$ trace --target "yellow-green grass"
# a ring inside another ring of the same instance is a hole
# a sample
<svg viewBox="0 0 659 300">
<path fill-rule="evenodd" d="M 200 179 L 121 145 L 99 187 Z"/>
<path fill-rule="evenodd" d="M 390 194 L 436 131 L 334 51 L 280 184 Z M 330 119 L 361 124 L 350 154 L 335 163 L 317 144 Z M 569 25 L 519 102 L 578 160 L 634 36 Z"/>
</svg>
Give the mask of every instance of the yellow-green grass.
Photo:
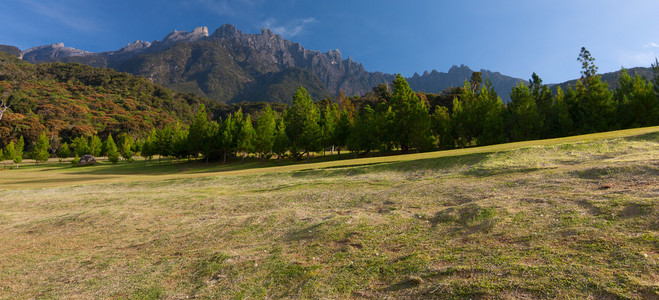
<svg viewBox="0 0 659 300">
<path fill-rule="evenodd" d="M 198 163 L 188 163 L 184 160 L 180 165 L 173 160 L 166 160 L 163 164 L 154 159 L 147 164 L 143 161 L 136 161 L 132 163 L 121 162 L 117 166 L 106 162 L 92 168 L 73 168 L 67 163 L 58 163 L 56 159 L 51 159 L 46 165 L 35 166 L 34 161 L 26 160 L 18 169 L 14 169 L 9 173 L 0 173 L 0 190 L 7 189 L 57 186 L 96 183 L 111 183 L 133 181 L 162 180 L 180 178 L 191 178 L 223 175 L 224 176 L 258 174 L 277 172 L 288 172 L 311 169 L 336 168 L 341 167 L 388 163 L 459 156 L 474 154 L 495 152 L 527 147 L 551 145 L 636 136 L 655 132 L 659 132 L 659 126 L 655 126 L 559 138 L 518 142 L 471 148 L 410 154 L 349 159 L 344 159 L 352 155 L 342 155 L 342 160 L 336 156 L 320 157 L 310 163 L 302 162 L 293 162 L 289 160 L 278 161 L 270 160 L 266 162 L 255 160 L 242 161 L 225 164 L 214 162 L 207 164 L 202 161 Z M 11 168 L 10 161 L 3 164 Z"/>
<path fill-rule="evenodd" d="M 56 163 L 2 171 L 2 182 L 11 186 L 0 192 L 0 298 L 88 298 L 179 299 L 190 297 L 217 299 L 270 298 L 450 298 L 521 299 L 544 298 L 603 299 L 618 298 L 649 299 L 659 297 L 659 136 L 657 128 L 547 141 L 528 142 L 454 151 L 276 166 L 272 163 L 252 162 L 225 166 L 196 164 L 139 167 L 135 164 L 105 165 L 88 168 L 59 167 Z M 31 174 L 44 181 L 13 181 L 14 175 Z"/>
</svg>

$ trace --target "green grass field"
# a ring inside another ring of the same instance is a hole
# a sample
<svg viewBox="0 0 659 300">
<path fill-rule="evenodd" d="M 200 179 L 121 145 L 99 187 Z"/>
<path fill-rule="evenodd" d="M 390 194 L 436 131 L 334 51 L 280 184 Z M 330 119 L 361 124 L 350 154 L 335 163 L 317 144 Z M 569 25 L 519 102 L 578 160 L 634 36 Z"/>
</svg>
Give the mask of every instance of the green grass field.
<svg viewBox="0 0 659 300">
<path fill-rule="evenodd" d="M 249 161 L 230 164 L 163 164 L 139 162 L 76 168 L 53 161 L 45 165 L 24 164 L 18 169 L 0 171 L 0 298 L 114 298 L 118 299 L 251 298 L 435 298 L 532 299 L 536 298 L 659 299 L 659 127 L 654 127 L 583 136 L 438 152 L 344 160 L 328 157 L 307 163 Z"/>
</svg>

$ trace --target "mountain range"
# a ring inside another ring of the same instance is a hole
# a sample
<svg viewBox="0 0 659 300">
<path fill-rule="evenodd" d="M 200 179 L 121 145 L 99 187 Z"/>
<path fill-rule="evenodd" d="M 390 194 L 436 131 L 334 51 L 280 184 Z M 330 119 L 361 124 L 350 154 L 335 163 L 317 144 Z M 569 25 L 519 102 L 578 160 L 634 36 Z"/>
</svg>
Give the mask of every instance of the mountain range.
<svg viewBox="0 0 659 300">
<path fill-rule="evenodd" d="M 31 63 L 56 62 L 75 62 L 96 67 L 104 67 L 145 77 L 155 83 L 180 92 L 192 93 L 224 103 L 267 101 L 265 102 L 287 103 L 291 101 L 291 96 L 300 85 L 304 86 L 315 100 L 337 96 L 341 90 L 345 95 L 363 95 L 379 84 L 390 84 L 396 75 L 379 72 L 367 72 L 363 65 L 349 58 L 345 59 L 338 49 L 324 52 L 304 49 L 300 44 L 287 40 L 267 29 L 262 29 L 260 34 L 245 34 L 232 25 L 227 24 L 220 27 L 210 34 L 207 27 L 199 27 L 190 32 L 175 31 L 156 41 L 136 41 L 118 50 L 97 53 L 66 47 L 61 43 L 36 47 L 23 51 L 11 46 L 0 46 L 0 51 L 9 53 Z M 450 87 L 462 86 L 465 80 L 469 80 L 474 71 L 466 66 L 452 66 L 447 72 L 432 71 L 406 78 L 413 90 L 429 93 L 438 93 Z M 484 79 L 489 78 L 494 89 L 505 102 L 510 102 L 510 90 L 521 82 L 527 81 L 487 70 L 481 70 Z M 636 72 L 644 76 L 650 72 L 648 68 L 635 68 L 631 74 Z M 616 73 L 603 78 L 615 85 Z M 566 86 L 570 81 L 560 85 Z"/>
<path fill-rule="evenodd" d="M 316 100 L 337 96 L 341 90 L 346 95 L 363 95 L 379 84 L 390 84 L 396 75 L 379 72 L 367 72 L 363 65 L 349 58 L 345 59 L 338 49 L 325 52 L 307 50 L 298 43 L 287 40 L 267 29 L 262 29 L 260 34 L 245 34 L 232 25 L 227 24 L 220 27 L 210 34 L 207 27 L 199 27 L 190 32 L 175 31 L 156 41 L 136 41 L 118 50 L 96 53 L 68 47 L 61 43 L 36 47 L 22 51 L 12 46 L 1 46 L 0 50 L 11 54 L 31 63 L 56 62 L 75 62 L 96 67 L 103 67 L 146 77 L 155 83 L 182 92 L 191 92 L 223 103 L 264 101 L 287 103 L 299 85 L 304 86 Z M 413 90 L 436 94 L 449 87 L 460 86 L 471 77 L 473 70 L 463 65 L 453 67 L 446 73 L 435 70 L 407 78 Z M 511 88 L 524 80 L 481 69 L 484 78 L 489 78 L 504 101 L 508 101 Z"/>
</svg>

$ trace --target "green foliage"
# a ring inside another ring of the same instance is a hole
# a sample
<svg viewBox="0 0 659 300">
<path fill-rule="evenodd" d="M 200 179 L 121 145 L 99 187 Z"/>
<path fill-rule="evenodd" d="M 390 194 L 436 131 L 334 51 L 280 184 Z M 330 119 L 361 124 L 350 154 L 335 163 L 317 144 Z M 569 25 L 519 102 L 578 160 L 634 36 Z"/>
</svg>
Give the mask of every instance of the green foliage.
<svg viewBox="0 0 659 300">
<path fill-rule="evenodd" d="M 90 137 L 89 144 L 89 153 L 87 154 L 90 154 L 94 156 L 100 156 L 102 155 L 103 145 L 100 138 L 95 134 Z"/>
<path fill-rule="evenodd" d="M 74 166 L 78 166 L 78 164 L 80 160 L 80 157 L 77 153 L 73 159 L 72 158 L 71 164 Z"/>
<path fill-rule="evenodd" d="M 483 145 L 495 144 L 502 141 L 503 131 L 503 104 L 501 100 L 491 88 L 487 86 L 481 88 L 477 93 L 470 89 L 470 83 L 465 81 L 463 92 L 460 100 L 454 99 L 452 117 L 457 139 L 458 146 Z"/>
<path fill-rule="evenodd" d="M 347 142 L 348 149 L 356 153 L 363 150 L 366 153 L 379 149 L 382 143 L 380 139 L 381 135 L 379 131 L 380 129 L 374 110 L 368 105 L 362 109 L 355 120 L 355 124 Z"/>
<path fill-rule="evenodd" d="M 438 145 L 440 149 L 449 149 L 454 147 L 454 137 L 452 133 L 452 129 L 451 118 L 448 111 L 448 108 L 442 106 L 438 106 L 435 110 L 432 116 L 432 130 L 438 140 Z"/>
<path fill-rule="evenodd" d="M 204 140 L 207 135 L 208 127 L 208 118 L 206 110 L 203 104 L 199 106 L 193 121 L 189 129 L 187 138 L 188 140 L 188 153 L 196 157 L 202 152 L 204 145 Z"/>
<path fill-rule="evenodd" d="M 129 162 L 132 162 L 134 153 L 132 149 L 133 140 L 131 136 L 129 135 L 125 135 L 123 139 L 123 141 L 121 149 L 121 154 L 124 159 Z"/>
<path fill-rule="evenodd" d="M 185 130 L 181 127 L 181 124 L 177 122 L 172 128 L 172 145 L 171 154 L 178 159 L 189 157 L 188 136 L 189 131 Z"/>
<path fill-rule="evenodd" d="M 322 135 L 320 125 L 319 127 L 320 115 L 318 109 L 305 89 L 300 86 L 293 98 L 293 104 L 285 113 L 286 130 L 291 146 L 291 153 L 298 157 L 298 152 L 301 151 L 307 154 L 307 159 L 309 156 L 309 152 L 320 150 L 321 146 L 321 141 Z"/>
<path fill-rule="evenodd" d="M 659 97 L 656 97 L 653 85 L 644 78 L 638 75 L 632 77 L 623 69 L 618 80 L 618 86 L 615 91 L 614 98 L 617 102 L 617 109 L 616 113 L 619 128 L 628 128 L 650 126 L 659 124 Z"/>
<path fill-rule="evenodd" d="M 582 75 L 582 79 L 585 79 L 590 78 L 596 75 L 598 68 L 594 65 L 595 58 L 591 56 L 590 52 L 584 47 L 582 47 L 579 55 L 577 59 L 582 65 L 582 69 L 581 73 Z"/>
<path fill-rule="evenodd" d="M 117 163 L 119 159 L 119 155 L 117 147 L 113 139 L 111 133 L 106 140 L 104 148 L 106 149 L 106 154 L 108 158 L 108 160 L 114 164 L 116 164 Z"/>
<path fill-rule="evenodd" d="M 30 157 L 37 162 L 46 162 L 50 156 L 49 150 L 50 146 L 49 140 L 46 134 L 46 132 L 42 132 L 37 141 L 31 153 L 30 152 Z"/>
<path fill-rule="evenodd" d="M 418 150 L 427 149 L 432 145 L 431 136 L 431 121 L 426 104 L 412 91 L 407 82 L 399 73 L 393 83 L 393 92 L 391 102 L 391 107 L 393 115 L 393 127 L 390 131 L 393 137 L 393 142 L 400 146 L 403 151 L 406 152 L 413 147 Z"/>
<path fill-rule="evenodd" d="M 277 155 L 279 159 L 284 157 L 288 150 L 289 145 L 289 141 L 288 137 L 286 133 L 286 124 L 282 118 L 277 118 L 276 123 L 276 127 L 275 138 L 272 150 Z"/>
<path fill-rule="evenodd" d="M 528 87 L 527 87 L 522 83 L 513 88 L 511 95 L 511 103 L 508 104 L 508 119 L 507 123 L 509 130 L 511 141 L 516 141 L 536 139 L 540 137 L 543 124 L 540 116 L 536 102 Z"/>
<path fill-rule="evenodd" d="M 13 160 L 17 168 L 23 159 L 23 155 L 24 147 L 25 143 L 23 137 L 21 136 L 18 141 L 15 145 Z"/>
<path fill-rule="evenodd" d="M 71 151 L 67 143 L 65 142 L 58 150 L 56 154 L 61 164 L 62 160 L 67 158 L 71 156 Z"/>
<path fill-rule="evenodd" d="M 88 139 L 83 136 L 77 136 L 73 141 L 73 148 L 75 152 L 78 156 L 84 156 L 82 155 L 92 154 L 92 150 L 88 143 Z M 104 153 L 107 153 L 108 149 L 104 147 Z"/>
<path fill-rule="evenodd" d="M 9 160 L 14 161 L 16 154 L 16 147 L 14 143 L 15 142 L 10 142 L 5 148 L 3 152 L 3 160 Z"/>
<path fill-rule="evenodd" d="M 246 155 L 246 154 L 254 152 L 254 144 L 256 137 L 256 132 L 252 124 L 251 118 L 248 114 L 242 122 L 238 136 L 238 151 L 243 152 L 243 159 Z"/>
<path fill-rule="evenodd" d="M 255 131 L 255 139 L 254 146 L 255 152 L 259 153 L 262 158 L 268 158 L 271 154 L 275 143 L 277 126 L 275 113 L 274 113 L 269 105 L 267 105 L 261 116 L 257 121 L 257 125 Z"/>
</svg>

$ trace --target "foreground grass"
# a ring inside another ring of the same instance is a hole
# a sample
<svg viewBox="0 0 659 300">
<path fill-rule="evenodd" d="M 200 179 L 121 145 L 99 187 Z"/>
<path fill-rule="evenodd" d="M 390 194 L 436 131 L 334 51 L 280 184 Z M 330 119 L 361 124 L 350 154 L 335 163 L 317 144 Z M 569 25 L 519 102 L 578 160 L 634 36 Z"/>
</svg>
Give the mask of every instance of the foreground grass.
<svg viewBox="0 0 659 300">
<path fill-rule="evenodd" d="M 366 159 L 363 166 L 333 165 L 340 162 L 322 162 L 314 165 L 262 166 L 257 164 L 251 169 L 217 170 L 221 166 L 200 167 L 171 174 L 147 170 L 122 170 L 122 166 L 103 166 L 104 172 L 47 166 L 1 172 L 4 180 L 32 174 L 44 180 L 82 176 L 78 181 L 50 183 L 14 181 L 13 187 L 0 191 L 0 298 L 253 298 L 627 298 L 650 299 L 659 297 L 659 133 L 641 136 L 511 149 L 470 150 L 458 156 L 422 153 L 409 160 L 387 161 L 390 157 Z"/>
</svg>

